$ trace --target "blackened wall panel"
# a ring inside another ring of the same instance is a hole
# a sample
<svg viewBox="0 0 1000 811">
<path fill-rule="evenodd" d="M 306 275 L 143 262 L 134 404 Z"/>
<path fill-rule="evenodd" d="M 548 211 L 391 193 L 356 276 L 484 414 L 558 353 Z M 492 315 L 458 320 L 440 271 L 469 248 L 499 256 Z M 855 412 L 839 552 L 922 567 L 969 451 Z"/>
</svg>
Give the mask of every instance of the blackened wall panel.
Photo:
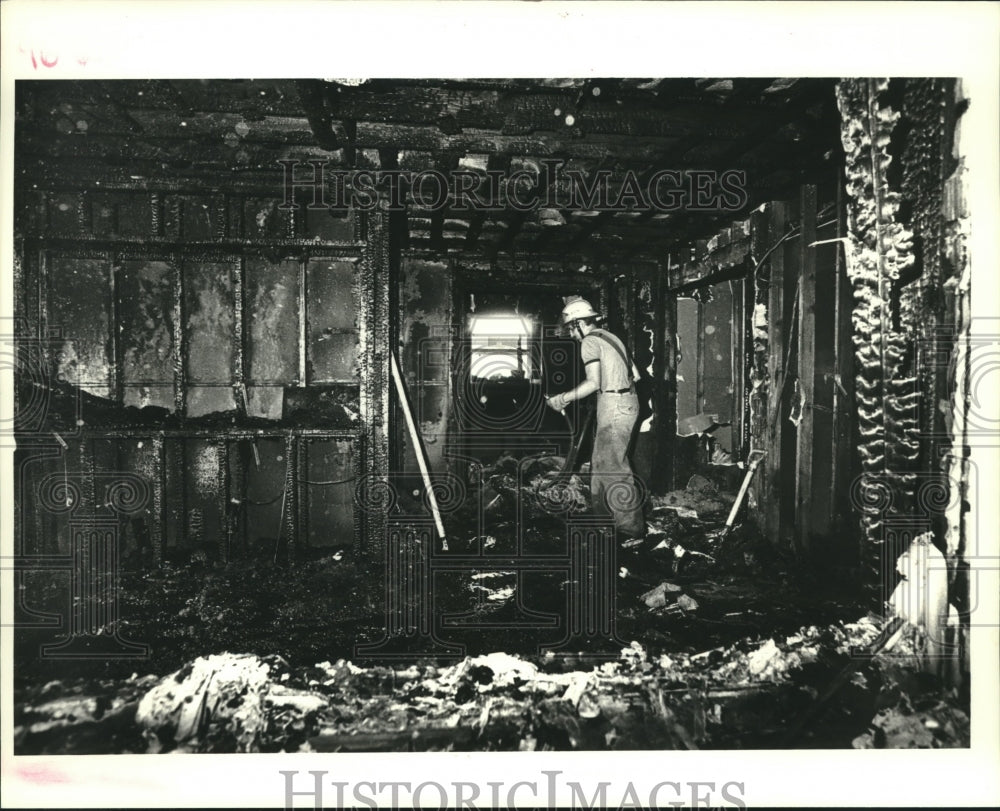
<svg viewBox="0 0 1000 811">
<path fill-rule="evenodd" d="M 283 387 L 298 383 L 299 305 L 299 276 L 301 263 L 296 260 L 286 260 L 275 263 L 261 258 L 250 258 L 246 265 L 246 302 L 245 307 L 248 335 L 247 352 L 249 416 L 281 419 Z"/>
<path fill-rule="evenodd" d="M 242 513 L 245 524 L 246 547 L 250 555 L 272 553 L 281 528 L 285 484 L 288 461 L 285 457 L 285 442 L 279 438 L 269 437 L 242 442 L 240 450 L 245 478 L 243 486 L 239 489 L 243 503 Z"/>
<path fill-rule="evenodd" d="M 194 439 L 185 441 L 185 524 L 187 544 L 210 561 L 224 558 L 225 540 L 224 516 L 221 504 L 223 495 L 220 491 L 220 473 L 224 461 L 220 443 L 213 440 Z"/>
<path fill-rule="evenodd" d="M 127 562 L 133 560 L 148 562 L 159 559 L 162 542 L 162 513 L 157 507 L 157 493 L 158 481 L 162 473 L 161 444 L 149 437 L 116 441 L 122 472 L 135 476 L 144 483 L 135 486 L 137 510 L 123 519 L 123 557 Z"/>
<path fill-rule="evenodd" d="M 174 409 L 174 367 L 176 356 L 174 340 L 173 305 L 175 274 L 170 264 L 162 261 L 125 261 L 118 270 L 117 291 L 122 363 L 124 405 L 140 407 L 151 406 Z"/>
<path fill-rule="evenodd" d="M 698 329 L 698 319 L 699 303 L 691 298 L 678 298 L 677 303 L 677 331 L 679 348 L 676 378 L 677 398 L 677 415 L 679 419 L 695 416 L 698 412 L 697 391 L 697 365 L 699 340 Z"/>
<path fill-rule="evenodd" d="M 452 352 L 452 271 L 447 263 L 407 258 L 402 263 L 399 301 L 400 315 L 401 370 L 406 380 L 416 412 L 414 416 L 421 434 L 431 470 L 442 470 L 445 463 L 443 454 L 452 404 L 450 391 Z M 397 432 L 396 444 L 401 447 L 400 460 L 405 471 L 414 472 L 418 470 L 413 444 L 405 429 Z"/>
<path fill-rule="evenodd" d="M 309 547 L 349 546 L 354 542 L 353 498 L 354 494 L 352 443 L 348 441 L 316 440 L 304 441 L 306 457 L 307 480 L 302 483 L 303 496 L 306 501 L 308 527 L 307 536 Z"/>
<path fill-rule="evenodd" d="M 315 259 L 308 262 L 306 285 L 309 383 L 355 382 L 357 378 L 357 304 L 355 292 L 356 265 L 352 262 L 322 259 Z"/>
<path fill-rule="evenodd" d="M 164 546 L 165 554 L 171 555 L 177 550 L 188 546 L 185 536 L 186 494 L 184 478 L 186 464 L 184 440 L 176 438 L 169 438 L 164 443 Z"/>
<path fill-rule="evenodd" d="M 732 369 L 733 361 L 732 286 L 730 282 L 723 282 L 712 286 L 712 298 L 703 304 L 704 411 L 716 415 L 719 424 L 733 422 L 734 390 Z M 733 428 L 728 427 L 719 429 L 714 433 L 719 449 L 728 452 L 734 452 Z"/>
<path fill-rule="evenodd" d="M 81 233 L 81 213 L 82 200 L 80 194 L 75 192 L 56 192 L 49 195 L 48 202 L 48 229 L 51 234 L 61 236 L 75 236 Z"/>
<path fill-rule="evenodd" d="M 111 395 L 112 370 L 110 344 L 110 265 L 107 260 L 58 256 L 49 257 L 48 315 L 49 335 L 55 330 L 61 335 L 56 341 L 55 365 L 60 379 L 103 398 Z"/>
<path fill-rule="evenodd" d="M 187 343 L 187 416 L 192 417 L 232 410 L 235 406 L 233 389 L 235 357 L 233 267 L 231 263 L 190 262 L 184 265 L 185 319 L 185 339 Z"/>
</svg>

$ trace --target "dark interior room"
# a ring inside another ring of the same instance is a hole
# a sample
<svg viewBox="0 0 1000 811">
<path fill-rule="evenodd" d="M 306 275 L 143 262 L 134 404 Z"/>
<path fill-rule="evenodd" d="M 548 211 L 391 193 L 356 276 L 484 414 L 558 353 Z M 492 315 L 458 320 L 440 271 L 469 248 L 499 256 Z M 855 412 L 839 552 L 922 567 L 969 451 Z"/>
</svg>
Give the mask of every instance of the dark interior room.
<svg viewBox="0 0 1000 811">
<path fill-rule="evenodd" d="M 49 80 L 16 82 L 14 161 L 14 319 L 16 338 L 14 741 L 18 754 L 922 748 L 970 746 L 970 504 L 970 271 L 963 82 L 953 78 L 590 78 L 560 79 Z"/>
</svg>

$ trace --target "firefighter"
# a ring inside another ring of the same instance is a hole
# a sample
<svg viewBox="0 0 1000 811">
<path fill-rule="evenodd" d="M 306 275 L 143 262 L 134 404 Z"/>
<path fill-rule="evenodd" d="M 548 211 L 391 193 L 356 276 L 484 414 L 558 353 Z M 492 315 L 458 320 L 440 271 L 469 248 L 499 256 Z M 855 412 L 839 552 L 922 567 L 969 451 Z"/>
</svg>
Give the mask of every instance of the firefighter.
<svg viewBox="0 0 1000 811">
<path fill-rule="evenodd" d="M 580 344 L 580 350 L 587 378 L 571 390 L 552 396 L 547 402 L 555 411 L 562 411 L 568 403 L 597 393 L 596 428 L 591 460 L 592 507 L 596 514 L 613 516 L 620 546 L 627 548 L 637 547 L 646 534 L 642 497 L 629 462 L 628 455 L 639 412 L 639 403 L 635 387 L 638 374 L 622 341 L 612 333 L 597 326 L 602 318 L 584 298 L 573 296 L 565 299 L 562 314 L 563 325 Z"/>
</svg>

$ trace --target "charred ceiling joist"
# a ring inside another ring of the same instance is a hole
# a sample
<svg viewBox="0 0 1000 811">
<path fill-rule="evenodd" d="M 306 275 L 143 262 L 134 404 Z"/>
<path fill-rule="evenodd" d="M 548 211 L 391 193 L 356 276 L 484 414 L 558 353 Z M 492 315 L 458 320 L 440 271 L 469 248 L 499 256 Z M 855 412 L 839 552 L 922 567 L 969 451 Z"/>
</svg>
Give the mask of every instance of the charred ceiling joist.
<svg viewBox="0 0 1000 811">
<path fill-rule="evenodd" d="M 545 158 L 562 161 L 590 178 L 600 168 L 612 168 L 611 189 L 621 189 L 625 171 L 646 177 L 651 169 L 730 168 L 747 170 L 753 195 L 746 205 L 759 204 L 761 193 L 774 198 L 822 167 L 828 131 L 825 115 L 812 112 L 832 105 L 832 82 L 825 80 L 595 80 L 585 81 L 372 80 L 229 81 L 213 83 L 168 80 L 104 83 L 99 89 L 84 83 L 51 82 L 20 106 L 22 164 L 26 169 L 37 155 L 38 169 L 54 182 L 71 186 L 101 180 L 104 188 L 196 189 L 222 170 L 237 184 L 265 189 L 273 183 L 279 159 L 324 160 L 332 167 L 359 168 L 361 151 L 426 153 L 431 166 L 449 166 L 455 157 L 490 160 L 489 171 L 501 169 L 511 157 L 536 164 Z M 597 220 L 561 215 L 564 224 L 550 217 L 542 234 L 533 228 L 507 228 L 506 213 L 438 215 L 433 234 L 415 241 L 437 252 L 478 249 L 486 256 L 508 251 L 562 253 L 570 247 L 626 243 L 646 256 L 688 237 L 676 228 L 650 227 L 656 212 L 650 209 L 632 215 L 607 212 Z M 714 224 L 708 213 L 698 223 L 709 234 Z M 458 239 L 449 235 L 441 220 L 451 220 Z M 787 160 L 790 148 L 801 156 L 792 167 Z M 197 156 L 188 152 L 193 138 L 200 144 Z"/>
</svg>

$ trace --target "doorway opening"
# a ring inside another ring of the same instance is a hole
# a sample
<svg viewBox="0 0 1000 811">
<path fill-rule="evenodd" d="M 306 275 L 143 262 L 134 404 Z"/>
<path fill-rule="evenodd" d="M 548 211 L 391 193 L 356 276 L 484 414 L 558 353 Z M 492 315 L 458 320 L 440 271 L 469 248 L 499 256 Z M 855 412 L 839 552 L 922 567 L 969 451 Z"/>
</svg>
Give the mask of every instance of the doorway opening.
<svg viewBox="0 0 1000 811">
<path fill-rule="evenodd" d="M 563 417 L 546 406 L 545 397 L 573 388 L 585 375 L 576 342 L 564 334 L 559 323 L 563 296 L 578 293 L 594 295 L 591 290 L 577 290 L 555 285 L 484 286 L 473 283 L 457 292 L 455 312 L 456 350 L 453 367 L 453 387 L 456 405 L 452 427 L 453 445 L 461 456 L 490 464 L 505 454 L 518 458 L 531 454 L 565 455 L 584 421 L 588 404 L 572 405 Z"/>
</svg>

